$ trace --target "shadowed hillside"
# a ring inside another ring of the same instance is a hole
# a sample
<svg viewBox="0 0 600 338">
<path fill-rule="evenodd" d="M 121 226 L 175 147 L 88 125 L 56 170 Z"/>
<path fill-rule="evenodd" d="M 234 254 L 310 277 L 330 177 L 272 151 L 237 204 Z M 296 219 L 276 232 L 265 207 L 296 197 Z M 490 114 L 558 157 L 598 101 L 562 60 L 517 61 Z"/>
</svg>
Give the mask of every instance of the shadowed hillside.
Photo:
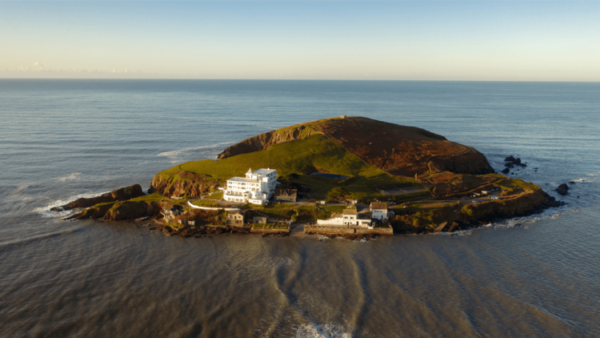
<svg viewBox="0 0 600 338">
<path fill-rule="evenodd" d="M 403 126 L 362 117 L 348 117 L 319 120 L 283 128 L 249 138 L 224 150 L 218 158 L 222 159 L 241 154 L 267 149 L 275 144 L 304 139 L 318 133 L 323 135 L 355 154 L 365 162 L 394 176 L 414 177 L 415 174 L 422 176 L 433 173 L 446 171 L 465 174 L 484 174 L 494 172 L 484 155 L 472 148 L 448 140 L 444 137 L 419 128 Z"/>
</svg>

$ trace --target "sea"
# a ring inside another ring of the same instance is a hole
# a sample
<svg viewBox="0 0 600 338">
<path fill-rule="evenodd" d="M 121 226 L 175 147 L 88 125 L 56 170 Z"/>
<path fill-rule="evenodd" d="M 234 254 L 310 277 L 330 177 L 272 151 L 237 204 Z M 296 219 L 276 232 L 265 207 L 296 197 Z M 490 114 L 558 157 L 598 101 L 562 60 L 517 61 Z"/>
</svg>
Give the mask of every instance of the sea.
<svg viewBox="0 0 600 338">
<path fill-rule="evenodd" d="M 0 84 L 0 337 L 600 337 L 600 83 L 353 81 L 119 80 L 31 80 L 1 79 Z M 505 156 L 520 157 L 527 167 L 513 169 L 510 176 L 534 182 L 566 205 L 531 216 L 493 222 L 483 227 L 450 234 L 398 235 L 366 241 L 238 235 L 224 235 L 201 238 L 169 237 L 132 222 L 64 221 L 69 212 L 51 212 L 51 208 L 81 197 L 90 197 L 138 182 L 147 190 L 155 173 L 187 161 L 215 158 L 225 148 L 248 137 L 293 124 L 345 114 L 423 128 L 483 152 L 497 172 L 502 170 Z M 557 195 L 555 188 L 572 180 L 567 196 Z"/>
</svg>

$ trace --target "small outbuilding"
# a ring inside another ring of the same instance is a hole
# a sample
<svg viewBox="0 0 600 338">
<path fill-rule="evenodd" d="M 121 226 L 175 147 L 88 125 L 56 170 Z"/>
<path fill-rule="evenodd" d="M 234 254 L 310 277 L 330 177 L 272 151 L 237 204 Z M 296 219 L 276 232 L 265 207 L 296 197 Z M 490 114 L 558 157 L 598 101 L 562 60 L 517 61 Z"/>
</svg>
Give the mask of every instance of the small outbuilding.
<svg viewBox="0 0 600 338">
<path fill-rule="evenodd" d="M 244 225 L 244 216 L 241 212 L 237 211 L 232 211 L 227 213 L 227 225 L 230 226 L 243 227 Z"/>
<path fill-rule="evenodd" d="M 344 225 L 356 225 L 358 216 L 357 218 L 358 213 L 356 208 L 355 207 L 351 207 L 343 210 L 343 221 Z"/>
<path fill-rule="evenodd" d="M 388 207 L 387 203 L 383 202 L 372 202 L 370 205 L 370 210 L 372 214 L 372 219 L 376 219 L 380 220 L 387 219 L 388 217 Z"/>
<path fill-rule="evenodd" d="M 275 191 L 273 197 L 275 201 L 286 202 L 290 202 L 295 203 L 297 199 L 297 189 L 275 189 Z"/>
<path fill-rule="evenodd" d="M 258 224 L 267 224 L 267 217 L 257 216 L 255 217 L 253 217 L 253 223 Z"/>
</svg>

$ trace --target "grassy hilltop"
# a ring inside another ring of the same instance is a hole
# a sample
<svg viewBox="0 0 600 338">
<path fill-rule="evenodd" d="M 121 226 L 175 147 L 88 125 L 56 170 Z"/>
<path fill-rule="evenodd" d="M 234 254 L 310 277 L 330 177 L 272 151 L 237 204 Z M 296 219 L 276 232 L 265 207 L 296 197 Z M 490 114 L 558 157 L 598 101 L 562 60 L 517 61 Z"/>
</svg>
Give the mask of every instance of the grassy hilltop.
<svg viewBox="0 0 600 338">
<path fill-rule="evenodd" d="M 377 189 L 404 186 L 424 188 L 416 177 L 425 178 L 433 174 L 447 171 L 464 174 L 484 174 L 494 172 L 485 157 L 474 149 L 447 140 L 442 136 L 419 128 L 402 126 L 360 117 L 349 117 L 318 120 L 278 129 L 249 138 L 229 147 L 222 152 L 217 161 L 207 160 L 187 162 L 159 173 L 153 178 L 152 188 L 165 196 L 194 197 L 212 191 L 231 177 L 244 175 L 248 168 L 273 168 L 277 170 L 281 182 L 293 186 L 301 186 L 310 193 L 324 194 L 336 187 L 344 188 L 354 199 L 382 198 Z M 309 175 L 315 172 L 330 173 L 349 177 L 343 180 Z"/>
<path fill-rule="evenodd" d="M 188 162 L 158 173 L 155 178 L 154 182 L 171 182 L 161 190 L 167 192 L 186 183 L 193 184 L 193 178 L 187 173 L 192 173 L 210 180 L 221 183 L 234 176 L 243 176 L 249 168 L 257 169 L 262 168 L 276 168 L 281 181 L 287 181 L 299 184 L 308 188 L 309 192 L 325 194 L 334 187 L 342 187 L 350 193 L 354 198 L 369 198 L 378 195 L 374 189 L 381 186 L 398 185 L 413 185 L 417 187 L 422 187 L 420 183 L 408 178 L 394 177 L 368 164 L 354 154 L 320 134 L 315 134 L 305 139 L 276 144 L 264 150 L 234 156 L 215 161 L 211 160 L 205 160 Z M 350 177 L 344 180 L 339 180 L 309 175 L 314 172 L 332 173 Z"/>
</svg>

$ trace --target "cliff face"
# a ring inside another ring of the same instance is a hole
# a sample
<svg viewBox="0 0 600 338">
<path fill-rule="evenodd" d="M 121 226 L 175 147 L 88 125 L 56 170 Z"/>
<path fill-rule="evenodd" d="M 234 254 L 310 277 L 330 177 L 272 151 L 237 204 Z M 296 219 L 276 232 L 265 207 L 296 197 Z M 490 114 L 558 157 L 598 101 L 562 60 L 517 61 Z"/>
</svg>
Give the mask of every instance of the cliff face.
<svg viewBox="0 0 600 338">
<path fill-rule="evenodd" d="M 318 132 L 312 128 L 310 124 L 301 124 L 261 134 L 247 139 L 231 146 L 227 148 L 220 154 L 218 158 L 221 159 L 241 154 L 253 152 L 266 149 L 276 144 L 281 143 L 304 139 Z"/>
<path fill-rule="evenodd" d="M 348 117 L 343 119 L 338 118 L 316 121 L 281 129 L 256 136 L 245 140 L 226 149 L 219 157 L 220 159 L 250 152 L 266 149 L 275 144 L 303 139 L 316 133 L 322 134 L 356 155 L 369 164 L 395 176 L 415 177 L 415 173 L 420 176 L 430 173 L 447 171 L 465 174 L 482 174 L 494 172 L 484 155 L 472 148 L 449 141 L 444 137 L 419 128 L 402 126 L 361 117 Z"/>
<path fill-rule="evenodd" d="M 127 200 L 145 195 L 140 185 L 136 184 L 131 186 L 123 188 L 118 189 L 108 193 L 96 197 L 90 198 L 82 198 L 78 199 L 60 207 L 60 209 L 66 210 L 70 210 L 76 208 L 85 208 L 93 206 L 100 203 L 104 203 L 118 201 L 122 201 Z"/>
<path fill-rule="evenodd" d="M 180 172 L 176 174 L 168 176 L 163 176 L 158 174 L 153 177 L 150 192 L 157 192 L 166 197 L 181 197 L 185 195 L 189 197 L 198 197 L 215 190 L 220 185 L 216 182 L 209 180 L 207 177 L 188 172 Z"/>
</svg>

